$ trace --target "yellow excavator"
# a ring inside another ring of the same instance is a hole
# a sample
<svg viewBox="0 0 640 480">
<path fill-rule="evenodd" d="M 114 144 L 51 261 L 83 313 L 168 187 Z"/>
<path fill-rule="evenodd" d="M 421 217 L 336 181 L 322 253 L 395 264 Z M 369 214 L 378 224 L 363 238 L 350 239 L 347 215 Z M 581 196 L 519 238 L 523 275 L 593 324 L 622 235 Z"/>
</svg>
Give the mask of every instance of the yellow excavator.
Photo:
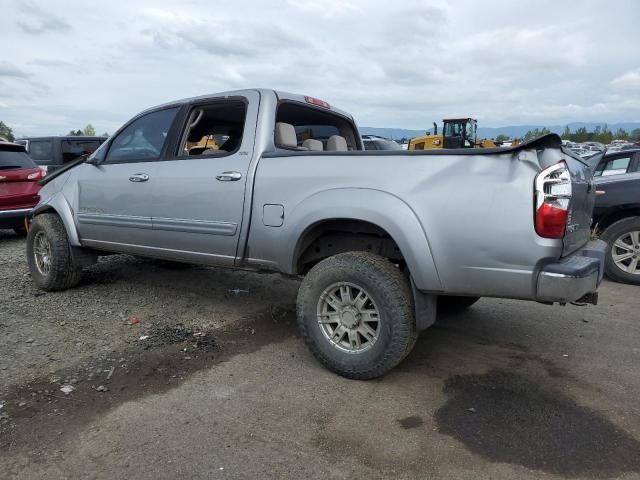
<svg viewBox="0 0 640 480">
<path fill-rule="evenodd" d="M 435 133 L 413 138 L 409 141 L 408 150 L 421 150 L 447 148 L 492 148 L 502 146 L 490 139 L 477 140 L 477 120 L 472 118 L 452 118 L 443 120 L 443 134 L 438 134 L 438 127 L 434 121 L 434 132 Z M 510 145 L 516 145 L 517 139 Z"/>
</svg>

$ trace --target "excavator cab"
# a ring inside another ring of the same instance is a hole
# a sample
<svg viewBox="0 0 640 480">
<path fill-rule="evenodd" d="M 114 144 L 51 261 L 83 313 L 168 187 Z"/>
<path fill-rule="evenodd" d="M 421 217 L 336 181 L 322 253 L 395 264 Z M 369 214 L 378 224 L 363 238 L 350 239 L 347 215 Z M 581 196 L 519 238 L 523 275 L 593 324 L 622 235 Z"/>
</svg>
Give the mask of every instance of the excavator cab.
<svg viewBox="0 0 640 480">
<path fill-rule="evenodd" d="M 456 118 L 452 119 L 443 119 L 443 148 L 473 148 L 476 144 L 477 121 L 472 118 Z"/>
</svg>

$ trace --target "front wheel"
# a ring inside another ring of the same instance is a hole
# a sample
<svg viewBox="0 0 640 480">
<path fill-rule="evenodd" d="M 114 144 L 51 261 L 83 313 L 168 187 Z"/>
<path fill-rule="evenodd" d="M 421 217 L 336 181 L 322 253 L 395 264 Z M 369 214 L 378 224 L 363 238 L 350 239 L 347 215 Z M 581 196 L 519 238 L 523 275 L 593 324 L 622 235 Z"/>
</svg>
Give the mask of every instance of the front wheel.
<svg viewBox="0 0 640 480">
<path fill-rule="evenodd" d="M 27 238 L 27 256 L 30 273 L 32 278 L 38 287 L 46 291 L 54 291 L 67 289 L 77 285 L 81 278 L 81 268 L 77 265 L 72 253 L 64 226 L 60 218 L 56 214 L 46 213 L 35 217 L 30 227 Z"/>
<path fill-rule="evenodd" d="M 344 377 L 363 380 L 379 377 L 397 365 L 411 350 L 415 344 L 417 336 L 412 294 L 408 281 L 399 269 L 384 258 L 367 252 L 349 252 L 330 257 L 316 264 L 304 278 L 298 294 L 297 303 L 298 324 L 303 338 L 315 357 L 328 369 Z"/>
<path fill-rule="evenodd" d="M 628 217 L 614 223 L 605 230 L 602 239 L 606 241 L 608 245 L 605 263 L 605 271 L 608 277 L 621 283 L 640 284 L 640 217 Z"/>
</svg>

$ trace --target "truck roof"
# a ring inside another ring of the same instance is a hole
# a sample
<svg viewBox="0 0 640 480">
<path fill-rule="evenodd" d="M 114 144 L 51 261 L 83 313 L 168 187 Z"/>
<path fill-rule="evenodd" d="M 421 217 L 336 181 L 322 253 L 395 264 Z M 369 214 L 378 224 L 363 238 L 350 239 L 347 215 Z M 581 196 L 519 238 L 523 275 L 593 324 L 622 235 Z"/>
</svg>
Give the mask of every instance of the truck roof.
<svg viewBox="0 0 640 480">
<path fill-rule="evenodd" d="M 330 111 L 353 120 L 352 115 L 347 112 L 335 107 L 329 103 L 311 96 L 270 89 L 260 88 L 250 88 L 248 89 L 240 89 L 202 95 L 180 99 L 155 106 L 145 110 L 139 114 L 163 108 L 188 104 L 195 102 L 205 101 L 208 99 L 218 98 L 222 96 L 240 96 L 249 92 L 257 92 L 261 95 L 269 95 L 274 94 L 278 100 L 288 100 L 307 104 L 312 107 Z M 323 106 L 313 102 L 314 100 L 318 102 L 323 102 Z"/>
</svg>

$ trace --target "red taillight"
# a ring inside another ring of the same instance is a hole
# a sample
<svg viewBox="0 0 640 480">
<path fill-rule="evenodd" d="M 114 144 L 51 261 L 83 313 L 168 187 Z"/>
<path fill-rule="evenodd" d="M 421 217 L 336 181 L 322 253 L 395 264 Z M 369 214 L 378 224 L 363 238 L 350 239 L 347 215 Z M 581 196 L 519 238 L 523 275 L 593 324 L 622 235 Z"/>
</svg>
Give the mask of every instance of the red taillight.
<svg viewBox="0 0 640 480">
<path fill-rule="evenodd" d="M 536 232 L 541 236 L 545 238 L 561 238 L 564 236 L 568 214 L 568 210 L 562 208 L 558 208 L 552 204 L 547 203 L 543 203 L 538 209 L 536 213 Z"/>
<path fill-rule="evenodd" d="M 34 181 L 36 181 L 42 179 L 44 175 L 43 176 L 43 171 L 40 169 L 38 169 L 38 171 L 32 173 L 27 176 L 27 180 Z"/>
<path fill-rule="evenodd" d="M 571 177 L 566 162 L 561 162 L 542 171 L 536 178 L 535 182 L 536 194 L 535 227 L 536 232 L 540 237 L 557 239 L 564 236 L 569 213 L 570 202 L 572 195 Z"/>
</svg>

